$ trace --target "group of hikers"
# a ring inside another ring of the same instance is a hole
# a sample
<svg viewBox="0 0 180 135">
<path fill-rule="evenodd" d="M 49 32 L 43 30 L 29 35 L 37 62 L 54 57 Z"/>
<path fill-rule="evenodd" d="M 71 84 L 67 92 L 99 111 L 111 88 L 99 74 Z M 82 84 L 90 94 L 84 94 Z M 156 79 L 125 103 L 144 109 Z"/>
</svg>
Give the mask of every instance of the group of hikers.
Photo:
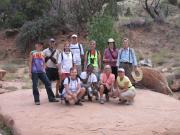
<svg viewBox="0 0 180 135">
<path fill-rule="evenodd" d="M 32 81 L 32 86 L 35 105 L 40 105 L 40 97 L 38 89 L 38 78 L 44 83 L 48 96 L 49 102 L 59 102 L 58 98 L 63 98 L 67 105 L 72 104 L 79 105 L 83 105 L 82 102 L 84 102 L 87 96 L 89 101 L 98 100 L 101 104 L 105 104 L 105 100 L 108 102 L 110 98 L 118 98 L 118 104 L 126 104 L 128 105 L 133 103 L 136 94 L 134 85 L 134 81 L 131 74 L 132 70 L 137 68 L 137 62 L 135 53 L 133 49 L 129 47 L 129 39 L 124 37 L 123 42 L 123 48 L 120 49 L 116 48 L 115 40 L 113 38 L 109 38 L 107 42 L 107 47 L 104 51 L 103 57 L 101 54 L 96 48 L 96 41 L 90 41 L 90 48 L 84 53 L 83 45 L 78 42 L 78 37 L 75 33 L 70 37 L 70 41 L 65 42 L 63 51 L 59 51 L 57 48 L 57 44 L 54 38 L 49 39 L 49 47 L 43 51 L 44 44 L 43 42 L 39 42 L 35 44 L 35 50 L 30 52 L 29 65 L 29 74 Z M 56 80 L 56 94 L 53 93 L 51 82 Z M 103 71 L 101 64 L 105 64 L 104 65 Z"/>
</svg>

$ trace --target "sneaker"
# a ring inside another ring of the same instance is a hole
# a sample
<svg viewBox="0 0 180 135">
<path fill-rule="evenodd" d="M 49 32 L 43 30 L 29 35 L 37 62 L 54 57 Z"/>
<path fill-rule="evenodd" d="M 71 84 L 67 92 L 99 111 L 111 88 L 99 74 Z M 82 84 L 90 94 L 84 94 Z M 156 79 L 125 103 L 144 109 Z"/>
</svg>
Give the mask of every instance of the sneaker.
<svg viewBox="0 0 180 135">
<path fill-rule="evenodd" d="M 36 100 L 35 105 L 40 105 L 40 103 L 41 102 L 37 101 Z"/>
<path fill-rule="evenodd" d="M 127 101 L 126 100 L 125 105 L 132 105 L 132 102 L 131 101 Z"/>
<path fill-rule="evenodd" d="M 77 105 L 82 106 L 83 104 L 79 101 L 78 101 L 74 104 Z"/>
<path fill-rule="evenodd" d="M 54 97 L 56 98 L 60 98 L 60 95 L 58 94 Z"/>
<path fill-rule="evenodd" d="M 55 98 L 52 99 L 48 101 L 51 102 L 58 102 L 60 101 Z"/>
<path fill-rule="evenodd" d="M 109 100 L 109 95 L 107 93 L 105 96 L 106 98 L 107 103 Z"/>
<path fill-rule="evenodd" d="M 65 98 L 64 100 L 66 105 L 70 105 L 69 101 Z"/>
<path fill-rule="evenodd" d="M 100 99 L 100 104 L 104 104 L 104 100 L 102 99 Z"/>
<path fill-rule="evenodd" d="M 119 104 L 123 104 L 127 102 L 127 100 L 119 99 L 118 105 Z"/>
</svg>

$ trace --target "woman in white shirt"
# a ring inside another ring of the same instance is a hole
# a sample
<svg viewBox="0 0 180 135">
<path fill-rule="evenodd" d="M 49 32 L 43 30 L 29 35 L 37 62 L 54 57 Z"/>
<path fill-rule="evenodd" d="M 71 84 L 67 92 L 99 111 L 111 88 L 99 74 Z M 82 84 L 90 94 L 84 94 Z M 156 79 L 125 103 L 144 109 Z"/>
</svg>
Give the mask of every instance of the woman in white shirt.
<svg viewBox="0 0 180 135">
<path fill-rule="evenodd" d="M 68 42 L 67 41 L 64 45 L 64 49 L 63 52 L 60 53 L 58 59 L 59 71 L 59 75 L 61 79 L 61 81 L 63 80 L 70 75 L 70 69 L 74 66 L 75 58 L 73 56 L 72 52 L 70 51 L 70 47 Z"/>
<path fill-rule="evenodd" d="M 81 99 L 82 97 L 85 93 L 85 88 L 81 88 L 81 82 L 79 78 L 77 76 L 77 69 L 75 68 L 71 68 L 70 71 L 70 76 L 65 78 L 64 83 L 64 88 L 63 92 L 62 92 L 65 98 L 65 102 L 68 104 L 83 105 L 81 102 Z"/>
</svg>

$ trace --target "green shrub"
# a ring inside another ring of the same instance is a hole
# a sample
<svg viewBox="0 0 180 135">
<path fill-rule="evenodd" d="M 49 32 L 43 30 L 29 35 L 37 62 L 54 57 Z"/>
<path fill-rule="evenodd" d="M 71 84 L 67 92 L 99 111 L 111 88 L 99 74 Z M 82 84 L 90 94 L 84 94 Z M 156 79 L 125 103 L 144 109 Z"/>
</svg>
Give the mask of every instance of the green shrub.
<svg viewBox="0 0 180 135">
<path fill-rule="evenodd" d="M 46 16 L 46 17 L 39 18 L 38 20 L 26 22 L 22 27 L 18 36 L 16 45 L 22 52 L 26 52 L 27 50 L 27 49 L 31 48 L 30 43 L 34 43 L 35 42 L 44 40 L 44 39 L 57 33 L 58 31 L 59 26 L 63 23 L 62 22 L 61 18 L 55 17 Z"/>
<path fill-rule="evenodd" d="M 109 38 L 113 38 L 115 40 L 117 48 L 118 47 L 120 47 L 121 41 L 121 37 L 120 33 L 117 32 L 114 27 L 114 19 L 113 21 L 112 17 L 106 16 L 95 16 L 97 17 L 93 17 L 90 22 L 89 20 L 88 27 L 88 39 L 91 40 L 95 40 L 97 44 L 97 47 L 101 52 L 103 55 L 104 50 L 107 46 L 107 41 Z"/>
<path fill-rule="evenodd" d="M 26 15 L 21 12 L 18 12 L 10 18 L 9 22 L 9 26 L 12 28 L 18 28 L 22 26 L 26 20 L 27 16 L 26 18 Z"/>
</svg>

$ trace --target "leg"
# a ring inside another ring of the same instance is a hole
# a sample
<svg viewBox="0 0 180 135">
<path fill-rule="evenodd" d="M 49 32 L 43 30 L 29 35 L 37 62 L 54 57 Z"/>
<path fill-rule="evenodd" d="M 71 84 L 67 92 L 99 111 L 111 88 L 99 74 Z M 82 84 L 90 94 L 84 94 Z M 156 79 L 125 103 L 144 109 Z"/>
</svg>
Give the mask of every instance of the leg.
<svg viewBox="0 0 180 135">
<path fill-rule="evenodd" d="M 103 93 L 104 95 L 104 88 L 105 90 L 104 85 L 100 85 L 99 91 L 100 93 L 100 103 L 103 104 L 104 104 Z"/>
<path fill-rule="evenodd" d="M 40 80 L 44 83 L 48 97 L 49 101 L 51 101 L 55 98 L 54 94 L 52 90 L 51 84 L 48 78 L 45 73 L 40 73 L 39 76 Z"/>
<path fill-rule="evenodd" d="M 59 94 L 60 82 L 60 80 L 56 80 L 56 96 L 60 95 Z"/>
<path fill-rule="evenodd" d="M 39 102 L 40 101 L 39 98 L 38 83 L 38 74 L 36 73 L 32 73 L 32 86 L 33 90 L 34 102 Z"/>
</svg>

